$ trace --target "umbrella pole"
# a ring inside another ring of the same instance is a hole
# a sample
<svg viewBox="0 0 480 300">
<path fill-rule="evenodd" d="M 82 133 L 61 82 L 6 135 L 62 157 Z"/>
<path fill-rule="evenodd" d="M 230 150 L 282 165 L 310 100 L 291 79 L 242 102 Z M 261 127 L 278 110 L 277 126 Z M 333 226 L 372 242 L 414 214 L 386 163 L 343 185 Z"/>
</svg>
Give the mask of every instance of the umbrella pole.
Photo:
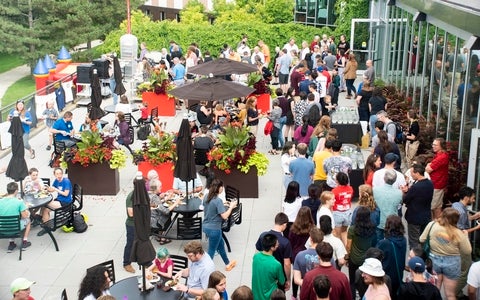
<svg viewBox="0 0 480 300">
<path fill-rule="evenodd" d="M 188 180 L 186 183 L 186 200 L 187 202 L 189 198 L 188 189 Z"/>
<path fill-rule="evenodd" d="M 142 265 L 141 267 L 142 269 L 142 285 L 143 287 L 142 292 L 146 292 L 146 277 L 145 266 Z"/>
<path fill-rule="evenodd" d="M 23 181 L 23 180 L 20 180 L 20 193 L 22 200 L 24 196 Z"/>
</svg>

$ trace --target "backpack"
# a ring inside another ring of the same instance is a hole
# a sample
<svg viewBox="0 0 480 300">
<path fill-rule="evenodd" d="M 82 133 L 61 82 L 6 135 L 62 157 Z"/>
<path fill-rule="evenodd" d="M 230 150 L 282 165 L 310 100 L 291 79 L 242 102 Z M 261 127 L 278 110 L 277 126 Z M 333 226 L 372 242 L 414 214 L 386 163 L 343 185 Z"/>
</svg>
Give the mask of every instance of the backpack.
<svg viewBox="0 0 480 300">
<path fill-rule="evenodd" d="M 150 133 L 151 129 L 149 124 L 142 124 L 144 125 L 140 125 L 137 132 L 137 139 L 140 140 L 146 140 L 148 137 Z"/>
<path fill-rule="evenodd" d="M 403 129 L 400 123 L 398 122 L 393 122 L 392 120 L 391 124 L 392 122 L 395 127 L 395 129 L 394 142 L 397 144 L 402 144 L 406 139 L 404 132 L 403 134 Z"/>
<path fill-rule="evenodd" d="M 88 228 L 88 224 L 86 223 L 83 215 L 79 213 L 75 213 L 73 217 L 73 223 L 72 221 L 73 231 L 74 231 L 78 233 L 82 233 L 86 231 Z"/>
</svg>

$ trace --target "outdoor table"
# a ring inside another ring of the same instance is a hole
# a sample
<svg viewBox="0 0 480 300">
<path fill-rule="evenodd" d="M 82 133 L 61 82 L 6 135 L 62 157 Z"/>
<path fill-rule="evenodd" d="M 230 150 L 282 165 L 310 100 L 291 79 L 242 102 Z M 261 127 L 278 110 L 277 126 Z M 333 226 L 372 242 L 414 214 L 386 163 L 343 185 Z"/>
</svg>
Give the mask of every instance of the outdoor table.
<svg viewBox="0 0 480 300">
<path fill-rule="evenodd" d="M 145 292 L 141 292 L 138 287 L 139 278 L 136 276 L 126 278 L 117 282 L 110 287 L 110 291 L 111 295 L 118 299 L 126 299 L 130 300 L 143 299 L 152 299 L 159 300 L 157 299 L 168 300 L 177 300 L 181 298 L 183 293 L 182 292 L 171 289 L 168 291 L 164 291 L 160 286 L 160 288 L 155 284 L 154 288 Z"/>
<path fill-rule="evenodd" d="M 200 209 L 203 200 L 197 197 L 192 197 L 187 200 L 185 199 L 181 201 L 187 203 L 185 204 L 181 204 L 176 207 L 171 211 L 175 214 L 174 215 L 171 222 L 167 228 L 166 229 L 164 235 L 167 235 L 168 233 L 171 229 L 179 216 L 180 215 L 187 217 L 192 217 L 199 212 L 203 210 L 204 209 Z"/>
<path fill-rule="evenodd" d="M 353 144 L 357 144 L 357 145 L 361 144 L 362 133 L 362 129 L 360 123 L 352 124 L 343 124 L 333 123 L 330 127 L 337 129 L 337 133 L 340 140 L 343 144 L 348 143 Z"/>
<path fill-rule="evenodd" d="M 34 209 L 42 207 L 46 205 L 51 201 L 53 200 L 53 198 L 52 194 L 48 193 L 47 195 L 42 197 L 38 197 L 37 194 L 24 194 L 23 199 L 29 209 Z"/>
<path fill-rule="evenodd" d="M 111 104 L 113 105 L 109 105 L 105 106 L 104 111 L 108 114 L 112 113 L 116 113 L 116 109 L 115 111 L 116 105 Z M 138 111 L 139 109 L 137 104 L 130 104 L 132 113 Z"/>
</svg>

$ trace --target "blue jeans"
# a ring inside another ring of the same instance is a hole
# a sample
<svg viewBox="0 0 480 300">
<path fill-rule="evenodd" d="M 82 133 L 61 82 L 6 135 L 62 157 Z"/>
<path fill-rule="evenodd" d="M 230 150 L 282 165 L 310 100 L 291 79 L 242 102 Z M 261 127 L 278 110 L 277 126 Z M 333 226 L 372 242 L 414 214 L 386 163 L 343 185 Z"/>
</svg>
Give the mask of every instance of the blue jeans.
<svg viewBox="0 0 480 300">
<path fill-rule="evenodd" d="M 113 99 L 113 103 L 115 106 L 118 102 L 118 95 L 114 93 L 114 91 L 116 87 L 116 83 L 114 78 L 111 78 L 109 83 Z"/>
<path fill-rule="evenodd" d="M 134 226 L 125 225 L 126 229 L 126 244 L 124 250 L 123 262 L 123 266 L 125 266 L 130 265 L 131 261 L 131 252 L 133 244 L 134 238 Z"/>
<path fill-rule="evenodd" d="M 216 251 L 218 251 L 223 260 L 226 266 L 230 262 L 226 254 L 224 241 L 222 235 L 222 230 L 220 229 L 215 229 L 205 228 L 204 226 L 203 231 L 207 237 L 209 242 L 208 245 L 208 250 L 207 252 L 209 256 L 213 259 Z"/>
<path fill-rule="evenodd" d="M 376 123 L 378 119 L 376 115 L 377 114 L 371 114 L 369 118 L 370 131 L 372 139 L 376 134 L 377 134 L 375 128 L 375 123 Z"/>
<path fill-rule="evenodd" d="M 280 148 L 284 148 L 283 147 L 285 143 L 285 138 L 283 132 L 283 128 L 286 123 L 287 118 L 288 117 L 284 116 L 280 118 L 280 127 L 279 131 L 280 131 L 278 138 L 278 142 L 280 143 Z"/>
</svg>

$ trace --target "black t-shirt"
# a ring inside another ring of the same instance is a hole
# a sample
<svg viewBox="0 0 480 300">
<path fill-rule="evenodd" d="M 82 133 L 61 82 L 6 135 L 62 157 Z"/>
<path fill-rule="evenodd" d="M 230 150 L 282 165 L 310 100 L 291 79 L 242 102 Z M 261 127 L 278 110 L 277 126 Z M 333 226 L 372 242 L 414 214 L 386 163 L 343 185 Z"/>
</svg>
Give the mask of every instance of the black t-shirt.
<svg viewBox="0 0 480 300">
<path fill-rule="evenodd" d="M 370 98 L 369 103 L 371 106 L 371 110 L 370 114 L 373 115 L 374 115 L 381 110 L 385 110 L 385 106 L 387 102 L 385 98 L 381 96 L 375 96 Z"/>
<path fill-rule="evenodd" d="M 259 121 L 258 119 L 251 121 L 248 120 L 250 118 L 254 118 L 258 117 L 258 111 L 250 108 L 247 110 L 247 125 L 249 126 L 253 126 L 258 125 Z"/>
<path fill-rule="evenodd" d="M 212 118 L 213 118 L 212 114 L 208 115 L 208 116 L 202 111 L 201 110 L 202 105 L 199 105 L 197 108 L 197 119 L 201 125 L 210 125 L 212 122 Z"/>
</svg>

